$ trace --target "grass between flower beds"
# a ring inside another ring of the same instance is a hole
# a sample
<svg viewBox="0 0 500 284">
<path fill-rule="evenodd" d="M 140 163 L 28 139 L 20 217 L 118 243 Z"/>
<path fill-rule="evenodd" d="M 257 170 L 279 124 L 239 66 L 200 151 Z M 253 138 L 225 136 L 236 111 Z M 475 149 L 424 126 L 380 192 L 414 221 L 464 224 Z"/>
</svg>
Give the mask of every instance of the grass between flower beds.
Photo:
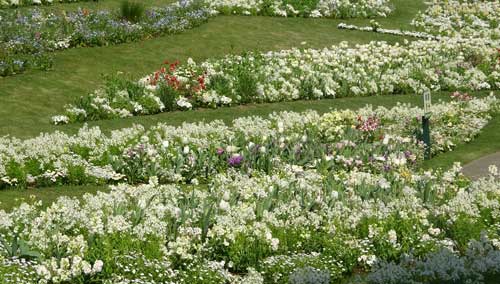
<svg viewBox="0 0 500 284">
<path fill-rule="evenodd" d="M 213 109 L 204 109 L 186 112 L 163 113 L 158 115 L 141 117 L 140 123 L 147 127 L 154 125 L 160 122 L 167 122 L 172 125 L 180 125 L 184 122 L 209 121 L 218 119 L 229 122 L 238 117 L 255 115 L 256 116 L 264 116 L 274 112 L 289 110 L 300 112 L 309 109 L 313 109 L 320 113 L 326 112 L 332 109 L 356 109 L 367 105 L 391 107 L 400 102 L 418 106 L 423 104 L 421 97 L 413 95 L 402 95 L 400 96 L 362 97 L 354 98 L 330 99 L 315 101 L 302 101 L 249 105 L 227 108 Z M 479 136 L 469 143 L 458 146 L 454 151 L 441 154 L 422 164 L 423 168 L 447 168 L 455 162 L 465 163 L 499 150 L 500 132 L 500 115 L 496 115 L 484 129 Z M 46 207 L 60 196 L 80 197 L 87 193 L 95 193 L 99 191 L 109 191 L 109 187 L 105 185 L 99 186 L 93 185 L 89 186 L 63 186 L 21 190 L 12 189 L 0 191 L 0 210 L 9 210 L 23 202 L 41 200 Z M 88 123 L 89 126 L 99 126 L 106 132 L 116 129 L 129 127 L 138 121 L 133 118 L 93 122 Z M 76 133 L 83 124 L 76 123 L 60 127 L 60 130 L 70 133 Z M 450 100 L 449 94 L 442 93 L 434 95 L 434 101 L 442 100 L 446 102 Z M 479 92 L 474 95 L 483 98 L 488 92 Z"/>
<path fill-rule="evenodd" d="M 74 99 L 94 90 L 102 82 L 100 74 L 109 74 L 121 71 L 129 73 L 133 76 L 143 76 L 160 65 L 165 59 L 186 61 L 189 56 L 198 61 L 211 57 L 220 57 L 228 53 L 239 53 L 250 50 L 264 51 L 286 49 L 298 46 L 304 41 L 308 43 L 305 47 L 321 48 L 347 40 L 352 44 L 359 43 L 366 43 L 372 40 L 384 40 L 390 42 L 403 41 L 403 37 L 338 30 L 336 25 L 344 20 L 265 17 L 233 17 L 219 16 L 201 27 L 176 35 L 163 37 L 142 42 L 97 48 L 79 48 L 58 52 L 55 59 L 54 70 L 50 72 L 32 71 L 22 75 L 0 79 L 0 136 L 7 135 L 22 137 L 32 136 L 42 132 L 52 131 L 58 129 L 50 125 L 50 117 L 63 111 L 64 104 L 73 103 Z M 397 26 L 407 24 L 423 3 L 407 5 L 406 1 L 395 1 L 396 12 L 387 19 Z M 367 20 L 349 20 L 348 23 L 367 23 Z M 69 5 L 60 5 L 61 8 Z M 135 121 L 140 123 L 141 119 Z"/>
<path fill-rule="evenodd" d="M 472 141 L 466 144 L 460 145 L 452 151 L 445 153 L 425 162 L 423 166 L 425 168 L 446 168 L 450 166 L 455 162 L 459 162 L 463 165 L 473 161 L 481 157 L 500 151 L 500 115 L 497 114 L 482 131 L 481 135 Z"/>
<path fill-rule="evenodd" d="M 109 191 L 109 186 L 59 186 L 57 187 L 50 187 L 42 189 L 16 190 L 6 190 L 1 192 L 0 197 L 0 210 L 9 210 L 25 202 L 42 201 L 45 207 L 48 206 L 60 196 L 77 197 L 82 197 L 85 193 L 94 194 L 100 191 Z"/>
</svg>

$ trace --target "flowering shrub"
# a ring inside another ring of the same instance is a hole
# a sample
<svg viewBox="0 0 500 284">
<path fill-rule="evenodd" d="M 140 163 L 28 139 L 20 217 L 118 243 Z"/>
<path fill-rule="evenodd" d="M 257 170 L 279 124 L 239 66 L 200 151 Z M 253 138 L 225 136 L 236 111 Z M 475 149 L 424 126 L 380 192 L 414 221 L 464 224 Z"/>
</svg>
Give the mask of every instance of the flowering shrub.
<svg viewBox="0 0 500 284">
<path fill-rule="evenodd" d="M 216 107 L 234 104 L 287 101 L 307 99 L 411 93 L 421 94 L 441 90 L 469 90 L 496 89 L 500 87 L 500 53 L 480 41 L 462 42 L 449 40 L 437 43 L 430 41 L 417 41 L 400 45 L 390 45 L 383 42 L 377 42 L 351 47 L 346 43 L 326 49 L 294 49 L 260 54 L 248 53 L 241 56 L 230 55 L 220 59 L 210 60 L 197 64 L 189 59 L 186 65 L 179 65 L 178 62 L 167 64 L 155 73 L 135 82 L 123 77 L 112 77 L 106 81 L 106 87 L 80 99 L 75 105 L 68 106 L 64 115 L 55 117 L 54 123 L 94 120 L 150 114 L 178 109 L 183 110 L 199 107 Z"/>
<path fill-rule="evenodd" d="M 445 173 L 412 171 L 401 167 L 378 173 L 360 169 L 323 175 L 316 170 L 301 166 L 284 164 L 267 175 L 256 171 L 249 176 L 231 171 L 216 176 L 208 188 L 192 186 L 185 188 L 172 185 L 160 186 L 154 177 L 148 184 L 135 187 L 124 185 L 114 187 L 110 193 L 86 194 L 81 202 L 64 196 L 43 211 L 39 204 L 24 204 L 8 213 L 0 211 L 1 260 L 0 272 L 19 283 L 290 283 L 301 279 L 305 281 L 327 279 L 334 281 L 353 271 L 377 269 L 377 263 L 394 261 L 411 252 L 417 258 L 444 249 L 453 251 L 444 258 L 451 260 L 467 249 L 471 240 L 487 237 L 488 251 L 500 250 L 499 221 L 500 180 L 496 168 L 492 167 L 492 176 L 472 183 L 462 176 L 458 166 Z M 22 243 L 34 256 L 29 258 L 18 251 L 10 254 L 11 243 Z M 492 264 L 486 267 L 473 263 L 483 269 L 475 273 L 498 272 Z"/>
<path fill-rule="evenodd" d="M 209 10 L 202 3 L 195 1 L 180 1 L 178 3 L 159 8 L 152 8 L 147 11 L 145 16 L 136 24 L 123 19 L 113 11 L 92 11 L 84 9 L 69 13 L 63 12 L 56 14 L 36 9 L 24 11 L 0 10 L 0 20 L 2 24 L 0 31 L 0 76 L 6 76 L 23 72 L 28 66 L 46 70 L 52 66 L 51 56 L 49 54 L 52 50 L 84 46 L 99 46 L 124 43 L 167 34 L 175 33 L 198 26 L 207 21 L 211 14 Z"/>
<path fill-rule="evenodd" d="M 99 0 L 47 0 L 0 0 L 0 8 L 7 7 L 17 7 L 21 6 L 40 5 L 49 5 L 55 3 L 53 2 L 66 3 L 81 2 L 86 1 L 84 2 L 92 1 L 96 2 Z"/>
<path fill-rule="evenodd" d="M 329 171 L 349 171 L 353 169 L 381 172 L 402 166 L 412 167 L 421 160 L 422 148 L 416 141 L 421 124 L 422 109 L 405 105 L 400 105 L 391 109 L 366 107 L 357 111 L 335 111 L 320 116 L 312 111 L 300 114 L 286 112 L 272 115 L 267 119 L 255 117 L 235 119 L 230 127 L 221 122 L 187 124 L 177 127 L 160 124 L 148 130 L 138 126 L 113 132 L 110 136 L 104 135 L 99 128 L 82 128 L 77 136 L 71 136 L 58 132 L 23 141 L 8 137 L 0 139 L 0 187 L 36 187 L 55 184 L 90 184 L 123 181 L 130 183 L 147 182 L 152 175 L 158 177 L 160 183 L 195 183 L 209 181 L 211 176 L 232 169 L 238 172 L 251 173 L 256 170 L 268 173 L 283 163 L 297 164 Z M 432 107 L 432 153 L 451 150 L 456 144 L 468 141 L 478 133 L 488 122 L 491 112 L 497 110 L 497 99 L 493 96 L 482 99 L 460 100 L 454 102 L 438 104 Z"/>
<path fill-rule="evenodd" d="M 307 17 L 352 18 L 361 17 L 365 18 L 372 17 L 385 17 L 392 12 L 390 1 L 384 0 L 377 1 L 371 0 L 361 0 L 359 1 L 345 0 L 259 0 L 207 0 L 207 4 L 212 8 L 223 14 L 262 15 L 290 17 Z"/>
</svg>

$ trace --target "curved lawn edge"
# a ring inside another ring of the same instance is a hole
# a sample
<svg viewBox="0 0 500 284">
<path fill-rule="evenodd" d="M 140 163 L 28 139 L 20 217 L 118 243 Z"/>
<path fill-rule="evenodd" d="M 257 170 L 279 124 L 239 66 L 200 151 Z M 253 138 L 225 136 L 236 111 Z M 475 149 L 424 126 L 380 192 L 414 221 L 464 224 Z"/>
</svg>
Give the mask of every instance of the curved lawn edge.
<svg viewBox="0 0 500 284">
<path fill-rule="evenodd" d="M 500 151 L 500 115 L 496 114 L 489 123 L 482 131 L 480 135 L 470 142 L 466 144 L 458 145 L 453 151 L 442 154 L 423 163 L 423 168 L 428 169 L 435 168 L 433 169 L 440 168 L 445 169 L 451 167 L 454 163 L 458 162 L 462 164 L 462 166 L 481 158 L 496 153 Z"/>
</svg>

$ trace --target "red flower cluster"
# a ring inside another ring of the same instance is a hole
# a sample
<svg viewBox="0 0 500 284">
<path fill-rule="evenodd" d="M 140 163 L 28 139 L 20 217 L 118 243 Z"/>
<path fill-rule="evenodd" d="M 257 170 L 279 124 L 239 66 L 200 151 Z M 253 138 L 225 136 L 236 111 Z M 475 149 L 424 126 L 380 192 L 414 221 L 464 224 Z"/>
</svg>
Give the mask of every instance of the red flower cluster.
<svg viewBox="0 0 500 284">
<path fill-rule="evenodd" d="M 357 129 L 364 132 L 371 132 L 375 131 L 378 127 L 380 123 L 379 119 L 375 117 L 369 117 L 366 119 L 364 119 L 360 116 L 358 116 L 358 123 L 356 127 L 356 129 Z"/>
<path fill-rule="evenodd" d="M 174 90 L 185 91 L 190 94 L 193 93 L 198 93 L 206 89 L 205 78 L 205 74 L 197 76 L 197 75 L 191 73 L 190 84 L 183 84 L 174 73 L 177 69 L 180 63 L 178 60 L 170 64 L 167 60 L 162 64 L 166 65 L 152 75 L 150 79 L 150 85 L 156 86 L 159 82 L 163 82 L 174 89 Z"/>
<path fill-rule="evenodd" d="M 451 93 L 451 98 L 456 99 L 462 101 L 468 101 L 472 99 L 472 96 L 467 93 L 461 93 L 458 91 L 457 91 L 452 94 Z"/>
</svg>

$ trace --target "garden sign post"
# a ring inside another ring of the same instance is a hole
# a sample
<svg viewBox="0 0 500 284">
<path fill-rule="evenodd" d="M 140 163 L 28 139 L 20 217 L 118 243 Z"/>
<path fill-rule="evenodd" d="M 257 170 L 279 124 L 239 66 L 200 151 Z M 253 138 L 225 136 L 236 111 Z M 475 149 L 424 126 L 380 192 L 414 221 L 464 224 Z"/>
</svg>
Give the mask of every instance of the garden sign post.
<svg viewBox="0 0 500 284">
<path fill-rule="evenodd" d="M 424 114 L 422 117 L 422 141 L 424 142 L 425 146 L 424 158 L 425 160 L 429 160 L 431 156 L 431 148 L 430 127 L 430 120 L 431 94 L 429 93 L 425 93 L 424 96 Z"/>
</svg>

